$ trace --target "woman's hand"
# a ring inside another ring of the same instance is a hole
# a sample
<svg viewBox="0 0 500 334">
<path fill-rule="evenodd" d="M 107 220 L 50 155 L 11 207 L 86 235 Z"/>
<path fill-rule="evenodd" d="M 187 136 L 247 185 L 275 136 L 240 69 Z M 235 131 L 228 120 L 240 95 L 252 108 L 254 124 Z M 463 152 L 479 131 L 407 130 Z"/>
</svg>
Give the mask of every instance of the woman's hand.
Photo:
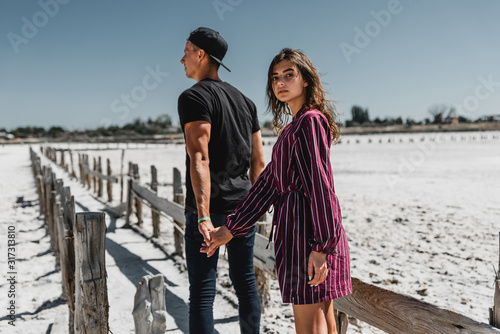
<svg viewBox="0 0 500 334">
<path fill-rule="evenodd" d="M 207 257 L 211 257 L 214 254 L 218 247 L 228 243 L 233 237 L 233 236 L 227 228 L 226 226 L 221 226 L 211 231 L 210 236 L 210 241 L 204 243 L 202 248 L 199 251 L 203 253 L 207 253 Z"/>
<path fill-rule="evenodd" d="M 308 270 L 309 280 L 308 285 L 315 286 L 325 281 L 328 275 L 327 256 L 326 254 L 317 252 L 315 251 L 311 251 L 308 262 Z"/>
</svg>

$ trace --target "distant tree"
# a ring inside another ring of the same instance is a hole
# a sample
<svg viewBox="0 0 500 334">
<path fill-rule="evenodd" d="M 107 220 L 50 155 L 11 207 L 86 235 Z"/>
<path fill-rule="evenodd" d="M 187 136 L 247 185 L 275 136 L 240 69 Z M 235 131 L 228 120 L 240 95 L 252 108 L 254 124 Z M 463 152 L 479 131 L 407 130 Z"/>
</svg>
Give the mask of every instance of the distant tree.
<svg viewBox="0 0 500 334">
<path fill-rule="evenodd" d="M 439 124 L 443 123 L 445 114 L 449 111 L 449 107 L 443 104 L 439 105 L 434 105 L 430 107 L 428 111 L 432 116 L 433 117 L 432 124 Z"/>
<path fill-rule="evenodd" d="M 429 118 L 425 118 L 424 120 L 424 124 L 427 125 L 432 124 L 431 120 Z"/>
<path fill-rule="evenodd" d="M 472 120 L 464 116 L 458 116 L 458 119 L 459 123 L 471 123 L 472 121 Z"/>
<path fill-rule="evenodd" d="M 406 121 L 405 125 L 406 124 L 408 126 L 412 126 L 417 124 L 419 123 L 414 120 L 410 118 L 407 118 Z"/>
<path fill-rule="evenodd" d="M 54 138 L 62 136 L 65 132 L 65 129 L 61 127 L 57 126 L 53 126 L 47 131 L 47 135 L 48 135 Z"/>
<path fill-rule="evenodd" d="M 166 114 L 161 114 L 163 115 L 158 116 L 155 122 L 158 126 L 162 127 L 162 128 L 171 126 L 172 124 L 171 118 L 170 115 Z"/>
<path fill-rule="evenodd" d="M 354 105 L 351 109 L 352 120 L 354 123 L 361 124 L 365 123 L 370 122 L 369 116 L 368 109 L 364 109 L 360 106 Z"/>
<path fill-rule="evenodd" d="M 40 137 L 45 136 L 47 133 L 47 131 L 42 127 L 33 127 L 33 136 Z"/>
<path fill-rule="evenodd" d="M 383 121 L 378 117 L 377 116 L 374 120 L 374 123 L 379 125 L 383 123 Z"/>
</svg>

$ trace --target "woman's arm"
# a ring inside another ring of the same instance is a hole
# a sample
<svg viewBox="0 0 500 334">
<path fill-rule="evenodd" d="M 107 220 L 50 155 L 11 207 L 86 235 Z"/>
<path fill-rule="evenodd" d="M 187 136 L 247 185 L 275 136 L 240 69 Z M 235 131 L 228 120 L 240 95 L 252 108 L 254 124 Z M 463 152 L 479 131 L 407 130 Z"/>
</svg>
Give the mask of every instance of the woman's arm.
<svg viewBox="0 0 500 334">
<path fill-rule="evenodd" d="M 310 203 L 311 211 L 311 217 L 313 234 L 308 241 L 313 251 L 321 253 L 331 253 L 335 248 L 339 239 L 339 234 L 338 230 L 341 218 L 338 200 L 333 191 L 333 180 L 330 162 L 330 130 L 327 121 L 318 114 L 305 116 L 306 118 L 302 122 L 301 128 L 298 132 L 295 148 L 295 154 L 298 166 L 300 176 L 303 182 L 306 196 Z"/>
<path fill-rule="evenodd" d="M 210 238 L 210 242 L 205 245 L 209 248 L 203 248 L 200 250 L 210 256 L 215 252 L 216 248 L 230 241 L 232 237 L 238 237 L 246 235 L 250 229 L 269 208 L 277 195 L 277 191 L 272 170 L 273 166 L 271 161 L 267 166 L 257 179 L 257 180 L 248 193 L 245 198 L 237 207 L 235 213 L 228 216 L 225 226 L 214 230 Z"/>
</svg>

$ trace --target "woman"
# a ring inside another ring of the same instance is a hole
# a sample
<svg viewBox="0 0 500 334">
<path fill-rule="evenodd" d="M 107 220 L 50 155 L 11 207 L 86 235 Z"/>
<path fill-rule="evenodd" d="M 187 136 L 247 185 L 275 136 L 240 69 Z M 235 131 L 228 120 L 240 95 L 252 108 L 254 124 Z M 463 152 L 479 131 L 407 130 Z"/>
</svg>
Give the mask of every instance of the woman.
<svg viewBox="0 0 500 334">
<path fill-rule="evenodd" d="M 267 210 L 270 206 L 274 205 L 273 225 L 275 229 L 274 244 L 277 274 L 284 303 L 293 303 L 296 333 L 336 333 L 332 300 L 352 293 L 348 242 L 341 221 L 341 212 L 335 192 L 330 161 L 330 142 L 339 138 L 339 130 L 335 123 L 335 110 L 327 98 L 318 74 L 308 57 L 300 51 L 284 48 L 273 60 L 269 68 L 267 89 L 268 105 L 274 116 L 273 127 L 279 131 L 279 137 L 273 149 L 272 159 L 253 186 L 243 202 L 237 207 L 236 212 L 228 217 L 225 225 L 213 231 L 210 239 L 201 250 L 211 256 L 218 247 L 235 237 L 243 236 Z M 292 122 L 283 127 L 290 112 L 293 117 Z"/>
</svg>

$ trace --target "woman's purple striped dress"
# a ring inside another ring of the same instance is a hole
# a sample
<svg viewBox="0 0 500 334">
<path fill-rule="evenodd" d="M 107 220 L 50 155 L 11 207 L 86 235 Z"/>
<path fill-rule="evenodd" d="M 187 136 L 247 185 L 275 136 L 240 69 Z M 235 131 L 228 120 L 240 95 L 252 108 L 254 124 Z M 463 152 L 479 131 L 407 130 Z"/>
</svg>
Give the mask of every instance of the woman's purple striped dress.
<svg viewBox="0 0 500 334">
<path fill-rule="evenodd" d="M 341 222 L 342 218 L 339 203 L 334 191 L 334 184 L 330 161 L 331 136 L 328 121 L 318 110 L 303 110 L 297 113 L 292 122 L 286 127 L 273 148 L 272 159 L 253 186 L 244 200 L 237 208 L 235 213 L 228 217 L 226 225 L 234 237 L 245 235 L 249 229 L 266 211 L 270 206 L 274 204 L 273 224 L 276 228 L 274 238 L 277 274 L 283 302 L 298 304 L 311 304 L 341 297 L 352 293 L 350 269 L 349 249 L 346 236 Z M 307 272 L 308 257 L 312 250 L 329 254 L 327 258 L 329 271 L 327 280 L 314 288 L 309 285 Z"/>
</svg>

